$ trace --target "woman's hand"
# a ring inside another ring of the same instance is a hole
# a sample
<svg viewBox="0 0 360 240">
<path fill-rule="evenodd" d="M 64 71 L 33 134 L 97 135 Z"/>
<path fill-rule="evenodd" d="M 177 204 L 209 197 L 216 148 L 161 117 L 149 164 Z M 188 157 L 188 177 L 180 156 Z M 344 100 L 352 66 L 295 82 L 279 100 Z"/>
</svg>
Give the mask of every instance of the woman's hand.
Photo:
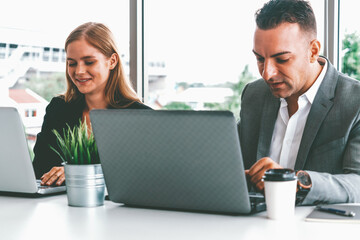
<svg viewBox="0 0 360 240">
<path fill-rule="evenodd" d="M 41 180 L 41 185 L 44 185 L 49 186 L 54 184 L 55 182 L 55 185 L 60 186 L 65 180 L 64 167 L 53 167 L 50 171 L 46 173 L 40 178 Z"/>
</svg>

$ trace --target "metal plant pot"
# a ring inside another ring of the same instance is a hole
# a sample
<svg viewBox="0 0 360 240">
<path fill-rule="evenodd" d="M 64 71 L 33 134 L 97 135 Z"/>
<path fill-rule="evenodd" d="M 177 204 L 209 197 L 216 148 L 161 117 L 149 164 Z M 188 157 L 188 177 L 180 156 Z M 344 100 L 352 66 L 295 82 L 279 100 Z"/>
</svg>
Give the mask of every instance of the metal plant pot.
<svg viewBox="0 0 360 240">
<path fill-rule="evenodd" d="M 101 164 L 80 165 L 68 164 L 64 164 L 65 170 L 65 174 L 67 191 L 68 205 L 78 207 L 93 207 L 100 206 L 104 204 L 105 189 L 105 183 L 102 171 Z"/>
</svg>

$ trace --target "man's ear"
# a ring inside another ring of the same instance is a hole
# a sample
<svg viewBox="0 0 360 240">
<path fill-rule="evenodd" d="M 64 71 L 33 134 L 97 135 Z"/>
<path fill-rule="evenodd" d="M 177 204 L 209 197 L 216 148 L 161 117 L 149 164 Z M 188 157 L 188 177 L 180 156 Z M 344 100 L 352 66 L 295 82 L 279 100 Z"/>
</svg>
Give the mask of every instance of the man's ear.
<svg viewBox="0 0 360 240">
<path fill-rule="evenodd" d="M 310 62 L 312 63 L 316 62 L 319 57 L 321 46 L 320 42 L 316 39 L 315 39 L 310 42 Z"/>
<path fill-rule="evenodd" d="M 118 54 L 115 53 L 114 52 L 110 58 L 110 70 L 113 70 L 116 66 L 118 62 Z"/>
</svg>

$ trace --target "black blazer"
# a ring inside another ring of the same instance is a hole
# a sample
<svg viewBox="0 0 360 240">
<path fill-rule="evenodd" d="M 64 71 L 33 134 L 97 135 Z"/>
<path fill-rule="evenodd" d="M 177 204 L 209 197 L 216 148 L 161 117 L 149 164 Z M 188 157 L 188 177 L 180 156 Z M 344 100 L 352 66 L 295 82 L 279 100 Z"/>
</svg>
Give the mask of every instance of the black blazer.
<svg viewBox="0 0 360 240">
<path fill-rule="evenodd" d="M 61 166 L 62 160 L 49 146 L 53 147 L 59 151 L 57 144 L 56 138 L 52 130 L 55 129 L 62 135 L 63 129 L 67 127 L 67 123 L 71 128 L 79 124 L 79 121 L 82 117 L 83 110 L 85 105 L 83 100 L 67 103 L 64 101 L 63 97 L 54 97 L 48 105 L 46 111 L 41 131 L 37 136 L 36 143 L 34 147 L 34 158 L 33 162 L 36 178 L 39 179 L 45 173 L 55 166 Z M 134 102 L 125 108 L 129 109 L 151 109 L 150 107 L 138 102 Z"/>
</svg>

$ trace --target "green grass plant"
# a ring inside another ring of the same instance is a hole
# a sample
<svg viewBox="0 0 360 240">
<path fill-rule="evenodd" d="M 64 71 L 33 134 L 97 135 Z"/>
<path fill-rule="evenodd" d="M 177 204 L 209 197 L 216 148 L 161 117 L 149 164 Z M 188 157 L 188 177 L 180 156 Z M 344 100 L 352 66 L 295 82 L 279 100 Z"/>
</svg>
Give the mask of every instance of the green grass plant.
<svg viewBox="0 0 360 240">
<path fill-rule="evenodd" d="M 61 152 L 57 151 L 54 147 L 50 146 L 50 148 L 58 154 L 64 163 L 69 164 L 96 164 L 100 163 L 98 151 L 92 131 L 89 136 L 86 120 L 82 123 L 80 119 L 80 123 L 72 128 L 68 125 L 63 130 L 63 137 L 57 130 L 53 129 L 53 133 L 55 134 L 60 151 Z"/>
</svg>

